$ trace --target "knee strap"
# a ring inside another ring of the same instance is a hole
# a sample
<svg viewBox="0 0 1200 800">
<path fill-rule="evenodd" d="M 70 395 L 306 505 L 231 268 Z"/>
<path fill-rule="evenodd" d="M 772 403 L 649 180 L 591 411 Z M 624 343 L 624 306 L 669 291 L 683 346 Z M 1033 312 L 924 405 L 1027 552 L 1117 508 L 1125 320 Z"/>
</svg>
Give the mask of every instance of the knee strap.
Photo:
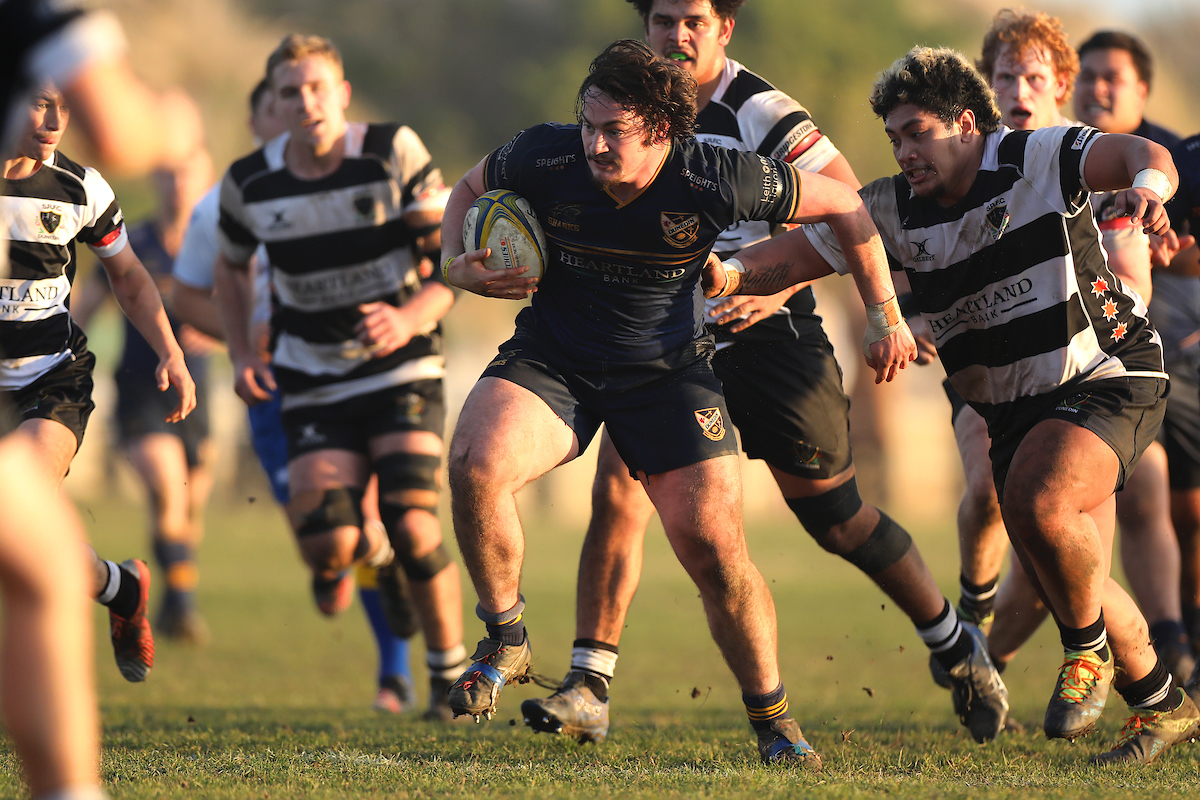
<svg viewBox="0 0 1200 800">
<path fill-rule="evenodd" d="M 858 492 L 855 478 L 852 476 L 848 481 L 821 494 L 808 497 L 786 499 L 786 502 L 807 532 L 819 541 L 834 527 L 851 519 L 859 510 L 863 504 Z"/>
<path fill-rule="evenodd" d="M 326 533 L 337 527 L 352 526 L 361 529 L 363 523 L 362 502 L 364 491 L 354 487 L 338 487 L 321 491 L 321 499 L 315 508 L 310 511 L 299 513 L 296 528 L 296 535 L 301 538 Z"/>
<path fill-rule="evenodd" d="M 866 541 L 850 552 L 845 554 L 843 558 L 869 576 L 882 572 L 902 559 L 912 547 L 912 540 L 908 532 L 880 510 L 880 518 L 879 522 Z"/>
<path fill-rule="evenodd" d="M 379 504 L 381 519 L 389 532 L 397 531 L 403 513 L 411 509 L 419 509 L 436 512 L 440 489 L 439 472 L 441 460 L 439 456 L 408 453 L 393 453 L 380 458 L 373 466 L 378 479 L 380 500 Z"/>
<path fill-rule="evenodd" d="M 406 553 L 396 552 L 395 557 L 408 578 L 417 581 L 427 581 L 432 579 L 451 563 L 451 559 L 443 543 L 439 543 L 436 548 L 423 556 L 414 557 Z"/>
</svg>

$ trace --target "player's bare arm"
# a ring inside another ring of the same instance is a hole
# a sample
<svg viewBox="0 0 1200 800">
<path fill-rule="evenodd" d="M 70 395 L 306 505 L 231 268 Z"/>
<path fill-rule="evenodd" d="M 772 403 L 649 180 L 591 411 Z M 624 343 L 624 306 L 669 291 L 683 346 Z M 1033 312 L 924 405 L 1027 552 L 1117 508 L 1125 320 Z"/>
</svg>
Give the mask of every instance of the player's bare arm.
<svg viewBox="0 0 1200 800">
<path fill-rule="evenodd" d="M 270 392 L 276 388 L 274 377 L 260 349 L 252 339 L 250 329 L 252 302 L 250 282 L 247 278 L 249 263 L 234 263 L 223 254 L 218 254 L 214 266 L 213 277 L 216 303 L 226 335 L 226 341 L 234 371 L 235 391 L 247 405 L 253 405 L 270 399 Z"/>
<path fill-rule="evenodd" d="M 1138 136 L 1122 134 L 1106 134 L 1099 137 L 1091 146 L 1083 166 L 1084 180 L 1091 191 L 1119 190 L 1113 206 L 1136 223 L 1140 221 L 1145 233 L 1161 235 L 1169 228 L 1169 220 L 1163 205 L 1178 189 L 1178 176 L 1169 151 L 1160 145 Z"/>
<path fill-rule="evenodd" d="M 443 273 L 450 284 L 482 296 L 517 300 L 524 299 L 536 290 L 537 278 L 523 277 L 528 270 L 526 266 L 502 271 L 487 269 L 482 262 L 489 253 L 487 249 L 465 252 L 462 240 L 462 230 L 467 211 L 484 192 L 484 161 L 479 161 L 455 186 L 444 210 L 441 235 L 442 247 Z"/>
<path fill-rule="evenodd" d="M 195 384 L 186 366 L 183 352 L 172 331 L 156 285 L 132 249 L 127 244 L 122 250 L 112 256 L 101 258 L 115 298 L 122 310 L 160 358 L 155 374 L 159 391 L 174 387 L 180 402 L 166 418 L 167 422 L 177 422 L 185 418 L 196 406 Z"/>
</svg>

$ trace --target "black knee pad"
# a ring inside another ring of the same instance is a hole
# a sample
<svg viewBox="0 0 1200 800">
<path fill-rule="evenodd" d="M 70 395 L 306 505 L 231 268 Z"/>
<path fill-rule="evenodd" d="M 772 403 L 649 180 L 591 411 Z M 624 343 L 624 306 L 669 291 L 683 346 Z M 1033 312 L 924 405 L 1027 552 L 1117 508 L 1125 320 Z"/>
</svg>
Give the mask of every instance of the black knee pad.
<svg viewBox="0 0 1200 800">
<path fill-rule="evenodd" d="M 807 497 L 786 499 L 786 502 L 807 532 L 819 541 L 835 526 L 844 523 L 853 517 L 863 505 L 862 499 L 859 495 L 855 478 L 851 477 L 848 481 L 819 495 Z"/>
<path fill-rule="evenodd" d="M 850 552 L 845 554 L 843 558 L 869 576 L 882 572 L 902 559 L 911 549 L 913 542 L 908 532 L 880 510 L 880 518 L 879 522 L 866 541 Z"/>
<path fill-rule="evenodd" d="M 323 496 L 316 508 L 299 516 L 296 531 L 298 538 L 322 534 L 338 527 L 347 526 L 362 527 L 363 523 L 362 502 L 364 491 L 355 487 L 339 487 L 323 490 Z"/>
<path fill-rule="evenodd" d="M 451 559 L 443 543 L 439 543 L 437 547 L 422 557 L 413 557 L 405 553 L 396 552 L 395 557 L 407 576 L 413 581 L 427 581 L 432 579 L 451 563 Z"/>
<path fill-rule="evenodd" d="M 405 453 L 395 453 L 381 457 L 373 466 L 378 479 L 380 517 L 390 535 L 397 530 L 401 518 L 408 509 L 419 509 L 435 512 L 438 505 L 440 456 Z"/>
</svg>

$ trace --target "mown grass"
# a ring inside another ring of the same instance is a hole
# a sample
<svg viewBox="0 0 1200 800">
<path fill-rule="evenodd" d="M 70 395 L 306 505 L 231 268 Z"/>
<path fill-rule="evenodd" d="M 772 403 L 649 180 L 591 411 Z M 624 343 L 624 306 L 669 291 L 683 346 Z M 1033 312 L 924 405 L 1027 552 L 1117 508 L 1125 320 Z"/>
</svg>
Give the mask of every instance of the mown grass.
<svg viewBox="0 0 1200 800">
<path fill-rule="evenodd" d="M 1125 710 L 1115 697 L 1098 733 L 1074 745 L 1044 739 L 1039 726 L 1060 654 L 1053 631 L 1042 630 L 1006 675 L 1016 719 L 1029 729 L 983 747 L 973 743 L 952 714 L 949 697 L 928 678 L 926 652 L 904 616 L 852 569 L 823 553 L 792 523 L 752 528 L 751 550 L 773 589 L 780 619 L 781 661 L 792 709 L 827 765 L 818 775 L 760 767 L 735 686 L 708 635 L 696 593 L 658 534 L 651 533 L 644 582 L 626 630 L 613 691 L 611 738 L 599 747 L 528 732 L 519 719 L 519 701 L 545 691 L 533 685 L 509 687 L 491 723 L 440 725 L 421 721 L 416 713 L 392 718 L 368 709 L 374 690 L 374 652 L 357 608 L 333 622 L 314 613 L 304 576 L 276 511 L 265 502 L 238 501 L 213 507 L 202 559 L 202 601 L 214 642 L 202 650 L 160 643 L 157 665 L 145 685 L 125 684 L 113 667 L 102 627 L 98 627 L 97 672 L 104 727 L 103 779 L 118 798 L 420 798 L 473 796 L 537 798 L 918 797 L 1200 797 L 1200 745 L 1181 746 L 1150 769 L 1093 770 L 1086 765 L 1088 755 L 1112 745 Z M 544 518 L 531 525 L 524 586 L 537 671 L 559 678 L 567 666 L 573 630 L 574 565 L 581 534 Z M 124 501 L 89 504 L 83 511 L 100 551 L 111 558 L 145 552 L 139 510 Z M 954 533 L 948 529 L 913 532 L 946 592 L 953 590 L 956 564 Z M 24 794 L 17 762 L 7 744 L 0 752 L 0 797 Z M 480 635 L 468 589 L 467 646 Z M 412 652 L 419 684 L 425 685 L 419 639 Z"/>
</svg>

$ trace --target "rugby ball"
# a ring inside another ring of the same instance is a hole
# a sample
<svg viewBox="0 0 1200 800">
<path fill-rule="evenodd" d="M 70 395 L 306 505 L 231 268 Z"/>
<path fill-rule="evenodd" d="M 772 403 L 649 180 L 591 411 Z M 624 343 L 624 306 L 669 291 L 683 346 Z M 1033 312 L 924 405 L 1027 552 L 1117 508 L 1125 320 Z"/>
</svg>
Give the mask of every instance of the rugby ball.
<svg viewBox="0 0 1200 800">
<path fill-rule="evenodd" d="M 548 251 L 544 232 L 528 201 L 510 190 L 494 190 L 481 195 L 468 210 L 463 224 L 463 244 L 467 251 L 490 248 L 491 253 L 483 262 L 488 269 L 499 270 L 525 266 L 529 268 L 524 277 L 542 277 L 547 263 Z"/>
</svg>

